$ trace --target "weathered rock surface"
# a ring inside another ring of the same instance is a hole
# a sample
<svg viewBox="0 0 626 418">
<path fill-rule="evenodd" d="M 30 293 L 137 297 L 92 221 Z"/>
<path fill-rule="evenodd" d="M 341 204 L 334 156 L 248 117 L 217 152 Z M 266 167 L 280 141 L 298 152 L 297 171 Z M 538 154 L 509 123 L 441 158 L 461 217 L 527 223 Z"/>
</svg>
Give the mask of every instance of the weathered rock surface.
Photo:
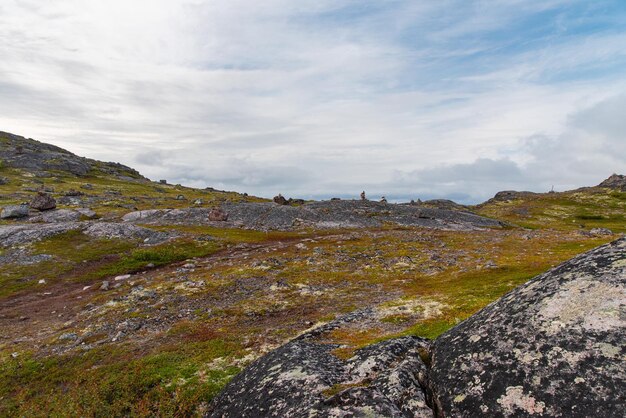
<svg viewBox="0 0 626 418">
<path fill-rule="evenodd" d="M 603 187 L 615 189 L 623 191 L 626 191 L 626 176 L 624 175 L 613 174 L 608 178 L 599 184 L 598 187 Z"/>
<path fill-rule="evenodd" d="M 0 214 L 0 218 L 2 219 L 21 218 L 29 216 L 29 205 L 10 205 L 3 208 L 2 212 Z"/>
<path fill-rule="evenodd" d="M 220 208 L 215 208 L 210 211 L 208 215 L 208 219 L 211 221 L 223 222 L 228 221 L 228 214 Z"/>
<path fill-rule="evenodd" d="M 75 222 L 81 220 L 81 214 L 77 211 L 69 209 L 57 209 L 43 212 L 34 216 L 29 217 L 28 222 L 41 223 Z"/>
<path fill-rule="evenodd" d="M 30 203 L 30 208 L 40 211 L 44 211 L 51 210 L 56 208 L 56 201 L 51 195 L 41 192 L 34 196 Z"/>
<path fill-rule="evenodd" d="M 434 342 L 431 383 L 442 412 L 447 416 L 564 416 L 623 416 L 626 404 L 626 264 L 626 240 L 622 239 L 571 260 L 523 285 L 443 335 Z"/>
<path fill-rule="evenodd" d="M 65 222 L 63 223 L 38 224 L 4 225 L 0 225 L 0 247 L 7 247 L 23 245 L 73 230 L 81 229 L 80 223 L 72 222 Z"/>
<path fill-rule="evenodd" d="M 0 159 L 9 167 L 19 168 L 42 175 L 47 171 L 54 170 L 63 171 L 80 176 L 85 175 L 90 171 L 95 168 L 103 172 L 117 176 L 129 176 L 133 179 L 144 179 L 136 170 L 118 163 L 105 163 L 78 156 L 64 149 L 45 143 L 4 132 L 0 132 Z"/>
<path fill-rule="evenodd" d="M 117 239 L 127 239 L 140 240 L 147 244 L 157 244 L 165 241 L 174 235 L 141 227 L 130 224 L 107 222 L 87 222 L 64 222 L 42 223 L 34 223 L 15 225 L 0 225 L 0 247 L 8 247 L 24 245 L 63 233 L 75 230 L 79 230 L 88 235 L 96 238 Z"/>
<path fill-rule="evenodd" d="M 360 320 L 360 313 L 356 313 L 325 325 L 301 336 L 257 361 L 232 381 L 215 401 L 207 416 L 212 417 L 353 417 L 377 416 L 386 417 L 432 417 L 432 410 L 428 407 L 419 380 L 425 378 L 426 368 L 418 352 L 426 349 L 429 341 L 415 337 L 407 337 L 384 342 L 359 350 L 353 357 L 346 361 L 339 359 L 330 352 L 339 346 L 316 341 L 317 337 L 343 322 Z"/>
<path fill-rule="evenodd" d="M 464 417 L 493 416 L 502 417 L 543 416 L 559 417 L 624 416 L 626 403 L 626 240 L 623 238 L 577 257 L 531 280 L 442 335 L 431 344 L 420 338 L 403 338 L 386 341 L 361 350 L 351 359 L 344 362 L 330 353 L 335 346 L 316 342 L 315 338 L 338 322 L 332 322 L 300 337 L 258 360 L 232 381 L 216 399 L 208 416 L 214 417 L 321 416 L 429 416 Z M 359 320 L 358 312 L 338 321 Z"/>
<path fill-rule="evenodd" d="M 479 228 L 503 226 L 500 222 L 467 212 L 420 207 L 412 205 L 398 205 L 367 201 L 344 200 L 307 203 L 300 206 L 278 205 L 271 203 L 224 203 L 221 208 L 229 215 L 228 222 L 233 226 L 242 226 L 246 228 L 287 230 L 301 227 L 330 228 L 346 228 L 379 227 L 389 223 L 405 226 L 419 226 L 443 229 L 458 229 L 469 230 Z M 209 208 L 188 208 L 186 209 L 152 210 L 132 212 L 124 216 L 123 220 L 129 222 L 153 224 L 195 224 L 208 222 Z"/>
</svg>

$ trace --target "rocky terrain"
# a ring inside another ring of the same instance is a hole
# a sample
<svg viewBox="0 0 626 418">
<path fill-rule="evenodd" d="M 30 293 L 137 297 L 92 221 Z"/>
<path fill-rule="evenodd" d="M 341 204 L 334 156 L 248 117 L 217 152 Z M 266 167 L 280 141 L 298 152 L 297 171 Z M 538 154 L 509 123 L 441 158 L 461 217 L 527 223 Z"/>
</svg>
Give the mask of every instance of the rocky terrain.
<svg viewBox="0 0 626 418">
<path fill-rule="evenodd" d="M 0 132 L 0 416 L 199 416 L 229 412 L 224 403 L 248 412 L 251 405 L 231 400 L 234 394 L 263 381 L 272 389 L 273 364 L 280 361 L 286 372 L 299 365 L 288 360 L 305 352 L 313 360 L 302 373 L 318 373 L 326 386 L 318 391 L 304 391 L 296 379 L 285 396 L 324 416 L 331 411 L 358 411 L 363 408 L 394 416 L 444 413 L 453 416 L 483 407 L 471 397 L 502 382 L 513 388 L 505 403 L 520 416 L 514 400 L 533 397 L 546 415 L 556 410 L 552 398 L 536 394 L 558 390 L 544 387 L 546 380 L 518 383 L 536 367 L 545 367 L 571 354 L 545 354 L 550 344 L 569 350 L 593 350 L 595 340 L 572 322 L 563 322 L 573 335 L 585 335 L 586 347 L 569 347 L 554 334 L 515 345 L 532 354 L 519 370 L 465 387 L 471 375 L 458 372 L 456 381 L 447 381 L 446 367 L 475 368 L 478 361 L 437 342 L 455 338 L 490 354 L 505 348 L 498 338 L 512 326 L 519 328 L 535 314 L 530 304 L 503 329 L 492 306 L 511 310 L 505 299 L 472 316 L 508 292 L 574 256 L 617 239 L 626 229 L 626 197 L 621 176 L 613 176 L 598 186 L 560 193 L 503 192 L 482 205 L 467 207 L 444 201 L 391 204 L 358 199 L 308 202 L 297 199 L 274 201 L 238 193 L 152 182 L 128 167 L 82 158 L 54 146 Z M 610 295 L 609 278 L 603 288 L 591 280 L 571 286 L 571 292 Z M 260 406 L 281 405 L 281 398 L 247 391 Z M 492 370 L 520 359 L 493 357 L 479 362 Z M 585 390 L 604 390 L 587 378 L 588 369 L 580 368 Z M 545 279 L 546 288 L 557 295 L 565 280 Z M 597 266 L 608 278 L 619 268 L 611 261 Z M 613 301 L 604 309 L 619 316 L 624 304 Z M 607 256 L 622 250 L 622 244 L 598 250 Z M 480 340 L 461 334 L 471 324 Z M 231 386 L 211 405 L 216 395 L 237 375 Z M 424 379 L 442 385 L 425 391 Z M 575 303 L 587 307 L 592 303 L 584 297 Z M 383 368 L 372 372 L 372 358 Z M 591 305 L 590 318 L 600 318 Z M 510 334 L 521 340 L 528 334 Z"/>
<path fill-rule="evenodd" d="M 529 281 L 437 338 L 433 342 L 415 337 L 390 339 L 358 350 L 346 361 L 331 354 L 339 346 L 328 342 L 325 335 L 349 323 L 362 320 L 372 313 L 367 311 L 353 313 L 304 334 L 255 362 L 232 381 L 214 402 L 207 416 L 222 417 L 248 417 L 271 416 L 312 417 L 375 416 L 398 417 L 550 416 L 554 417 L 623 416 L 626 400 L 626 370 L 624 366 L 626 326 L 626 239 L 621 239 L 575 258 Z"/>
</svg>

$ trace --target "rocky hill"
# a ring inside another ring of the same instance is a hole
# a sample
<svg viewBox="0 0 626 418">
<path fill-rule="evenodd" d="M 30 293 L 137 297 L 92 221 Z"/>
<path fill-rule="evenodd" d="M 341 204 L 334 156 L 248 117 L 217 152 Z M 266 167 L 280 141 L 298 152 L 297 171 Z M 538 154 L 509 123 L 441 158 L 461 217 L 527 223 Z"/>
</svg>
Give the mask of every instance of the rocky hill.
<svg viewBox="0 0 626 418">
<path fill-rule="evenodd" d="M 85 176 L 91 173 L 98 172 L 114 176 L 120 179 L 146 179 L 135 170 L 122 164 L 110 162 L 106 163 L 78 156 L 64 149 L 48 144 L 16 135 L 0 131 L 0 160 L 8 167 L 22 169 L 42 178 L 51 177 L 53 172 L 61 172 L 79 176 Z"/>
<path fill-rule="evenodd" d="M 362 200 L 303 201 L 282 199 L 270 200 L 237 193 L 151 182 L 128 167 L 81 158 L 56 147 L 8 134 L 0 137 L 0 416 L 200 416 L 208 413 L 210 403 L 230 379 L 267 352 L 276 359 L 305 342 L 312 355 L 338 369 L 323 369 L 332 385 L 321 395 L 311 391 L 301 405 L 329 398 L 341 406 L 345 388 L 354 388 L 354 405 L 374 393 L 379 407 L 392 412 L 398 396 L 406 400 L 402 407 L 431 414 L 436 402 L 419 384 L 398 388 L 397 378 L 417 369 L 434 376 L 435 366 L 417 362 L 415 352 L 437 358 L 435 339 L 516 287 L 576 255 L 614 240 L 625 231 L 626 195 L 617 187 L 593 187 L 569 192 L 541 194 L 506 193 L 478 207 L 464 207 L 445 201 L 392 204 Z M 374 392 L 357 379 L 371 362 L 372 355 L 390 367 L 375 379 Z M 449 403 L 446 392 L 440 388 L 441 412 Z M 464 407 L 470 409 L 470 388 Z"/>
</svg>

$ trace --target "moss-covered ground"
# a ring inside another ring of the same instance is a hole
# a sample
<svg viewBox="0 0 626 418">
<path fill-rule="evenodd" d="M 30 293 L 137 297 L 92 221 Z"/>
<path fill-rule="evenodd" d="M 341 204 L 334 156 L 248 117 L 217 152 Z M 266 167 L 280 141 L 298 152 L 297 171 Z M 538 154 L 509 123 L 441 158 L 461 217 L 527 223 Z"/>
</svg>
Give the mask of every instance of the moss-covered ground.
<svg viewBox="0 0 626 418">
<path fill-rule="evenodd" d="M 330 343 L 341 344 L 334 354 L 348 358 L 357 348 L 397 335 L 437 336 L 512 289 L 561 262 L 619 236 L 588 233 L 593 228 L 608 228 L 617 233 L 626 232 L 626 194 L 605 189 L 539 195 L 507 202 L 491 202 L 473 209 L 482 214 L 512 223 L 510 228 L 469 231 L 449 231 L 394 227 L 366 230 L 268 232 L 198 226 L 150 226 L 156 229 L 177 232 L 177 238 L 152 247 L 136 241 L 91 238 L 80 232 L 68 232 L 21 248 L 31 256 L 45 255 L 49 258 L 35 263 L 4 262 L 0 267 L 0 416 L 201 416 L 211 399 L 245 364 L 310 328 L 357 309 L 373 308 L 368 319 L 336 329 L 323 337 Z M 52 187 L 57 198 L 72 190 L 82 190 L 100 216 L 109 218 L 137 209 L 187 207 L 200 198 L 202 207 L 225 201 L 260 200 L 242 195 L 108 177 L 97 170 L 83 178 L 57 173 L 42 180 L 22 171 L 3 167 L 0 174 L 10 180 L 0 188 L 0 206 L 28 200 L 32 187 Z M 101 289 L 104 280 L 110 285 Z"/>
</svg>

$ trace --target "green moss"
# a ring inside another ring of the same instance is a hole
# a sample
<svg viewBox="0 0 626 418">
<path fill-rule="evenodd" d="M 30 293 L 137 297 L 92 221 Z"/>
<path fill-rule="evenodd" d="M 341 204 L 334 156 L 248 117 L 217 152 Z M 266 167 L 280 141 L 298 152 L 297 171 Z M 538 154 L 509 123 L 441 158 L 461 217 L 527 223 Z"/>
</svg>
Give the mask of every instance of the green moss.
<svg viewBox="0 0 626 418">
<path fill-rule="evenodd" d="M 226 363 L 223 367 L 206 370 L 205 365 L 217 358 L 235 358 L 240 356 L 240 348 L 236 343 L 220 339 L 214 339 L 202 342 L 182 344 L 157 352 L 146 354 L 133 351 L 126 347 L 103 347 L 86 353 L 39 359 L 25 354 L 15 359 L 3 354 L 0 364 L 0 416 L 100 416 L 105 417 L 130 416 L 189 416 L 195 414 L 198 406 L 211 400 L 215 395 L 239 369 Z"/>
</svg>

